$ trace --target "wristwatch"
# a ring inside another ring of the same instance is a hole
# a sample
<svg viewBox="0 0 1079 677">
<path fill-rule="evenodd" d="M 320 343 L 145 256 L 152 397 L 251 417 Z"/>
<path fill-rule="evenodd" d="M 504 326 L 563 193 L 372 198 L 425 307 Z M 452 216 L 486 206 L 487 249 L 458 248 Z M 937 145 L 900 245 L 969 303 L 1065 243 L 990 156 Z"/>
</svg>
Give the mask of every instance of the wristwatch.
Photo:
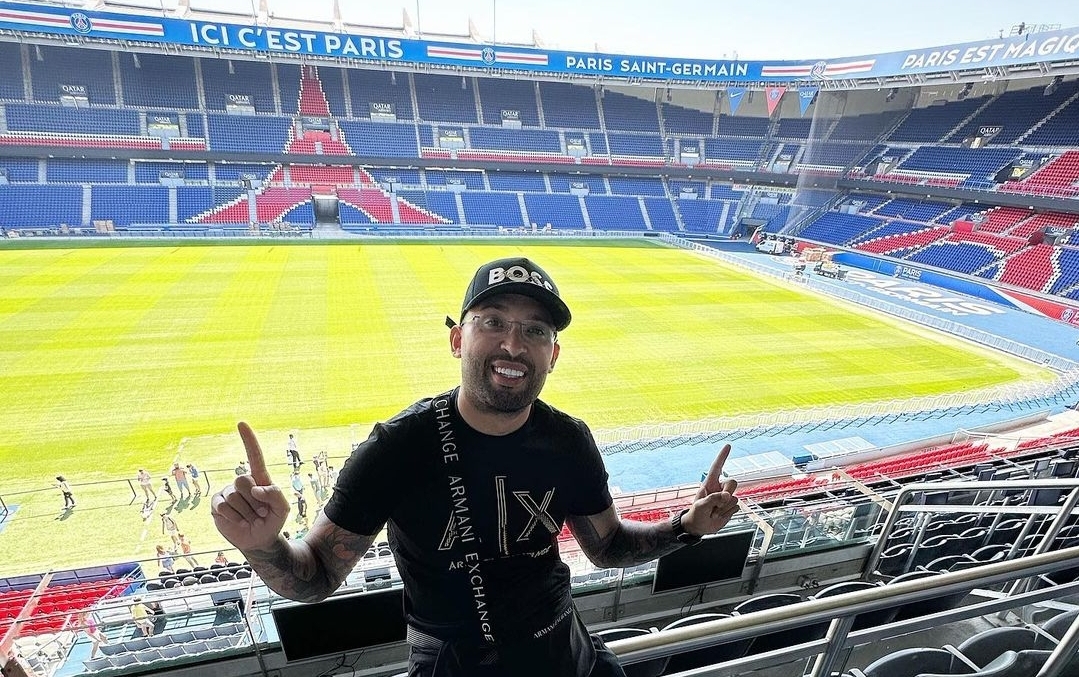
<svg viewBox="0 0 1079 677">
<path fill-rule="evenodd" d="M 675 537 L 680 542 L 687 545 L 693 545 L 701 542 L 701 536 L 689 533 L 682 524 L 682 520 L 685 514 L 688 513 L 689 509 L 685 509 L 671 516 L 671 523 Z"/>
</svg>

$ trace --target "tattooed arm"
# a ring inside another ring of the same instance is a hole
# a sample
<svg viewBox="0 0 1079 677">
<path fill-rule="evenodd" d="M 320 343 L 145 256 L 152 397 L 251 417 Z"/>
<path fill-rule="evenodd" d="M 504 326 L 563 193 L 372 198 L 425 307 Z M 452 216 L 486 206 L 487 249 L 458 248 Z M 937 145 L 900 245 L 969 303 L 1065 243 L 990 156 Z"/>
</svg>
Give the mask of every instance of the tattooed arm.
<svg viewBox="0 0 1079 677">
<path fill-rule="evenodd" d="M 682 544 L 676 540 L 671 523 L 667 520 L 657 523 L 645 523 L 619 519 L 616 509 L 612 506 L 603 512 L 589 516 L 569 516 L 567 520 L 570 528 L 585 554 L 592 563 L 601 568 L 626 567 L 655 559 L 680 548 Z"/>
<path fill-rule="evenodd" d="M 269 548 L 243 551 L 252 568 L 269 587 L 283 597 L 302 602 L 317 602 L 329 596 L 340 586 L 374 541 L 377 535 L 358 535 L 339 527 L 320 512 L 308 533 L 300 541 L 288 541 L 279 535 Z"/>
<path fill-rule="evenodd" d="M 375 535 L 359 535 L 340 528 L 321 513 L 302 541 L 289 542 L 281 534 L 291 507 L 281 488 L 274 484 L 267 469 L 261 447 L 252 429 L 242 421 L 238 426 L 250 466 L 250 474 L 241 475 L 211 498 L 211 515 L 219 532 L 246 557 L 252 568 L 272 590 L 285 597 L 302 602 L 314 602 L 325 598 L 338 588 L 375 539 Z"/>
<path fill-rule="evenodd" d="M 603 568 L 626 567 L 656 559 L 683 546 L 676 538 L 670 520 L 648 523 L 620 519 L 612 505 L 605 511 L 589 516 L 568 516 L 567 522 L 586 556 L 597 566 Z M 730 451 L 730 445 L 724 445 L 680 523 L 688 533 L 701 536 L 714 533 L 723 527 L 738 510 L 738 500 L 735 494 L 737 483 L 734 479 L 723 479 L 722 470 Z"/>
</svg>

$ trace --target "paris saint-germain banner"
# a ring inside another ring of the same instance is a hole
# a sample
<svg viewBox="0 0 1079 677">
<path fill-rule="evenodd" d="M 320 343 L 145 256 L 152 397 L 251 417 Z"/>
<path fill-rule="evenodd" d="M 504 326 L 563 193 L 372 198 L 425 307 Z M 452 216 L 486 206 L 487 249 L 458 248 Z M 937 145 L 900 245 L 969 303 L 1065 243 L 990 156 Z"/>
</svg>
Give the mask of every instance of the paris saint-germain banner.
<svg viewBox="0 0 1079 677">
<path fill-rule="evenodd" d="M 246 25 L 111 12 L 100 12 L 68 7 L 0 1 L 0 29 L 51 35 L 124 40 L 269 53 L 346 58 L 374 63 L 419 65 L 428 64 L 630 79 L 637 81 L 738 83 L 743 82 L 806 82 L 878 77 L 1073 60 L 1079 58 L 1079 27 L 918 50 L 824 60 L 770 61 L 712 60 L 564 51 L 469 43 L 450 43 L 391 37 L 317 31 L 278 26 Z"/>
</svg>

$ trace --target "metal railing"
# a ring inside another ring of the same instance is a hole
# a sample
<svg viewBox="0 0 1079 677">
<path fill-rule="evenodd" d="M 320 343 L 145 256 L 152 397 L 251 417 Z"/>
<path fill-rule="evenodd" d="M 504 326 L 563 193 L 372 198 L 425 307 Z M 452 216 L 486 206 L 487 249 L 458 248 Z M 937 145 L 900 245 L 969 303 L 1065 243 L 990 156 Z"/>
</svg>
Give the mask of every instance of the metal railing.
<svg viewBox="0 0 1079 677">
<path fill-rule="evenodd" d="M 828 622 L 829 628 L 825 638 L 788 648 L 726 662 L 680 674 L 694 677 L 727 676 L 803 658 L 816 657 L 811 677 L 825 677 L 846 666 L 840 664 L 843 653 L 859 645 L 954 621 L 1035 603 L 1079 591 L 1079 582 L 1039 590 L 875 628 L 851 632 L 853 621 L 858 614 L 877 611 L 1035 576 L 1074 566 L 1079 554 L 1078 546 L 983 566 L 799 603 L 611 642 L 609 646 L 623 664 L 631 664 L 763 635 Z M 1050 655 L 1037 677 L 1058 677 L 1079 647 L 1079 632 L 1074 623 Z"/>
</svg>

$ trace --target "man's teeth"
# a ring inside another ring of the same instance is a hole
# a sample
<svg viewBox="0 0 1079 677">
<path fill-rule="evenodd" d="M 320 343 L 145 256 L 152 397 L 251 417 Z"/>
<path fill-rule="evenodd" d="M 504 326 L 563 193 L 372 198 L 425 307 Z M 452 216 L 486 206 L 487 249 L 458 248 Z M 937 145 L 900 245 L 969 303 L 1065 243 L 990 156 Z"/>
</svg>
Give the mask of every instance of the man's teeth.
<svg viewBox="0 0 1079 677">
<path fill-rule="evenodd" d="M 512 369 L 501 367 L 495 367 L 495 372 L 503 376 L 515 378 L 519 378 L 524 376 L 524 372 L 519 370 Z"/>
</svg>

